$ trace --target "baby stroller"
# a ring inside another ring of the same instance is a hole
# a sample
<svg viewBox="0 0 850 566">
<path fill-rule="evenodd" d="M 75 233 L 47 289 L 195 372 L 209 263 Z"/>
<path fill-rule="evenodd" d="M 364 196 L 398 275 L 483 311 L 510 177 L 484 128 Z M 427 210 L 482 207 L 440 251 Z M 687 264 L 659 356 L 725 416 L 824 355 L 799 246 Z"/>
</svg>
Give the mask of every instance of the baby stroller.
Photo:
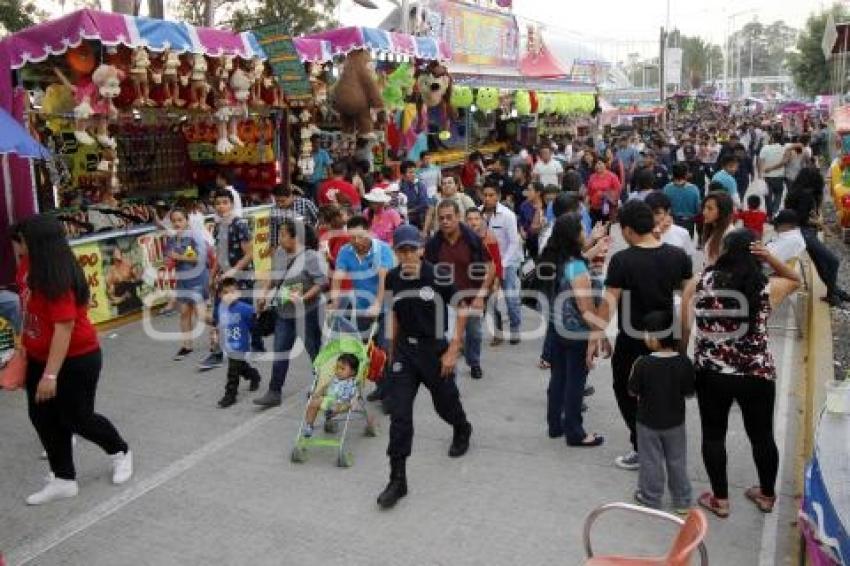
<svg viewBox="0 0 850 566">
<path fill-rule="evenodd" d="M 377 433 L 374 416 L 369 413 L 364 394 L 364 387 L 367 379 L 376 380 L 380 378 L 386 358 L 385 353 L 376 346 L 373 340 L 378 324 L 373 324 L 364 343 L 362 335 L 345 319 L 335 318 L 336 328 L 344 327 L 348 330 L 334 332 L 333 337 L 322 347 L 313 364 L 314 380 L 307 394 L 307 400 L 296 440 L 291 452 L 291 462 L 302 463 L 308 459 L 308 448 L 313 447 L 335 448 L 338 452 L 337 463 L 339 467 L 350 467 L 353 463 L 353 457 L 350 451 L 346 451 L 347 434 L 353 416 L 362 417 L 366 423 L 364 434 L 368 437 L 375 437 Z M 359 360 L 359 368 L 355 377 L 356 393 L 351 403 L 345 405 L 341 411 L 330 410 L 325 413 L 324 436 L 317 435 L 308 437 L 304 435 L 308 407 L 312 395 L 330 382 L 334 378 L 337 359 L 343 353 L 353 354 Z M 336 436 L 340 424 L 342 424 L 342 432 Z"/>
</svg>

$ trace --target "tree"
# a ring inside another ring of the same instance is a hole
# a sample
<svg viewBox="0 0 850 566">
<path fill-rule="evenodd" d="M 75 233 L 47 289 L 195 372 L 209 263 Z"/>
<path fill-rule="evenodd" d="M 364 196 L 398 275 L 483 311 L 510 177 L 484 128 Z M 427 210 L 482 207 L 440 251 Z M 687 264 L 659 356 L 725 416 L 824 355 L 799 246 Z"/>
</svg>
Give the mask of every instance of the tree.
<svg viewBox="0 0 850 566">
<path fill-rule="evenodd" d="M 743 77 L 758 76 L 772 76 L 781 75 L 786 72 L 786 59 L 789 49 L 793 46 L 796 39 L 797 30 L 778 20 L 766 26 L 757 21 L 749 22 L 730 36 L 730 55 L 735 69 L 734 75 Z"/>
<path fill-rule="evenodd" d="M 20 0 L 0 0 L 0 36 L 18 31 L 40 22 L 46 17 L 45 13 L 38 9 L 34 1 Z"/>
<path fill-rule="evenodd" d="M 683 49 L 682 64 L 683 84 L 688 85 L 694 89 L 698 89 L 707 81 L 712 81 L 720 76 L 722 72 L 723 60 L 722 50 L 718 45 L 710 43 L 699 37 L 681 36 L 678 45 Z"/>
<path fill-rule="evenodd" d="M 280 23 L 294 36 L 334 27 L 338 24 L 333 16 L 341 0 L 256 0 L 252 3 L 241 0 L 182 0 L 172 2 L 180 18 L 195 25 L 205 25 L 205 9 L 208 2 L 212 3 L 214 18 L 213 25 L 223 25 L 238 30 L 244 30 L 271 23 Z"/>
<path fill-rule="evenodd" d="M 788 57 L 788 67 L 799 91 L 809 96 L 828 93 L 830 89 L 831 75 L 830 66 L 825 57 L 821 46 L 828 14 L 832 12 L 835 22 L 845 21 L 850 14 L 837 3 L 831 9 L 820 14 L 812 14 L 808 19 L 805 27 L 798 37 L 795 52 L 790 53 Z"/>
<path fill-rule="evenodd" d="M 233 13 L 232 28 L 241 30 L 271 23 L 282 24 L 289 34 L 296 36 L 335 27 L 338 25 L 333 15 L 341 0 L 263 0 L 256 9 L 237 8 Z"/>
</svg>

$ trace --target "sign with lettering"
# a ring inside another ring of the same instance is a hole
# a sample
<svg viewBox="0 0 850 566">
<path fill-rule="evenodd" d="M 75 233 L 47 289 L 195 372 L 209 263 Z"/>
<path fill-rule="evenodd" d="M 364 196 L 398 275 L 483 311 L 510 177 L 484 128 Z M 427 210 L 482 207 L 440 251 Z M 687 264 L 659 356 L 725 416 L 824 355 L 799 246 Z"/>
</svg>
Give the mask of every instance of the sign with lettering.
<svg viewBox="0 0 850 566">
<path fill-rule="evenodd" d="M 517 67 L 519 59 L 519 28 L 513 15 L 450 0 L 431 0 L 425 14 L 429 31 L 432 36 L 442 39 L 450 46 L 453 54 L 451 63 L 472 65 Z"/>
<path fill-rule="evenodd" d="M 281 23 L 259 27 L 253 31 L 260 45 L 267 55 L 269 64 L 288 101 L 306 101 L 312 98 L 312 88 L 291 36 Z"/>
<path fill-rule="evenodd" d="M 73 251 L 82 269 L 90 291 L 89 315 L 92 322 L 99 323 L 112 318 L 111 310 L 106 293 L 106 287 L 103 275 L 103 270 L 100 246 L 96 242 L 79 246 L 74 246 Z"/>
</svg>

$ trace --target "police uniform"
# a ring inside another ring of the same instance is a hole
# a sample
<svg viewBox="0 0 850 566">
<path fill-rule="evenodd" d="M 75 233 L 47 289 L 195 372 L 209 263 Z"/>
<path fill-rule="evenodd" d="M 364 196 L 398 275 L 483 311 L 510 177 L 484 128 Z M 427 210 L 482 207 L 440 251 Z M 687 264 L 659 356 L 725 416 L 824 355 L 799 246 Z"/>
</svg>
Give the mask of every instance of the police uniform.
<svg viewBox="0 0 850 566">
<path fill-rule="evenodd" d="M 420 385 L 424 385 L 430 392 L 438 415 L 455 430 L 449 455 L 456 458 L 467 451 L 472 428 L 467 420 L 453 376 L 442 377 L 441 372 L 441 357 L 450 346 L 445 336 L 447 327 L 447 307 L 456 291 L 449 279 L 438 277 L 434 265 L 422 260 L 418 276 L 414 278 L 403 274 L 401 265 L 388 272 L 385 286 L 395 320 L 394 329 L 395 345 L 388 377 L 391 381 L 391 421 L 388 451 L 391 467 L 390 483 L 378 499 L 380 507 L 390 507 L 407 492 L 405 466 L 406 457 L 410 456 L 413 436 L 413 404 Z M 419 245 L 419 234 L 413 226 L 404 226 L 397 229 L 394 241 L 396 247 Z"/>
</svg>

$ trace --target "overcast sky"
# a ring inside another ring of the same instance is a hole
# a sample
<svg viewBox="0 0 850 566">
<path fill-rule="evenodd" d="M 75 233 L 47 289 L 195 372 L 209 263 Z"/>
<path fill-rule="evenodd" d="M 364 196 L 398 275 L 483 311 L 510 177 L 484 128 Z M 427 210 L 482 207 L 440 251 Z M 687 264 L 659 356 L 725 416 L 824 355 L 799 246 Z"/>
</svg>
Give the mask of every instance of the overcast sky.
<svg viewBox="0 0 850 566">
<path fill-rule="evenodd" d="M 612 61 L 625 60 L 628 52 L 639 52 L 645 55 L 656 54 L 659 29 L 666 23 L 668 0 L 604 0 L 600 2 L 576 0 L 514 0 L 514 12 L 521 17 L 546 22 L 547 34 L 560 35 L 584 44 Z M 722 45 L 734 15 L 735 29 L 756 18 L 763 23 L 770 23 L 780 18 L 793 27 L 802 27 L 809 14 L 832 2 L 821 0 L 705 0 L 697 2 L 690 0 L 669 0 L 671 28 L 679 28 L 685 35 L 697 35 Z M 343 25 L 378 25 L 391 10 L 392 4 L 386 0 L 373 0 L 382 9 L 370 10 L 358 7 L 350 0 L 344 0 L 338 15 Z M 59 0 L 36 0 L 39 4 L 51 13 L 58 13 Z M 73 9 L 74 0 L 66 0 L 68 10 Z M 102 0 L 108 6 L 109 0 Z"/>
</svg>

